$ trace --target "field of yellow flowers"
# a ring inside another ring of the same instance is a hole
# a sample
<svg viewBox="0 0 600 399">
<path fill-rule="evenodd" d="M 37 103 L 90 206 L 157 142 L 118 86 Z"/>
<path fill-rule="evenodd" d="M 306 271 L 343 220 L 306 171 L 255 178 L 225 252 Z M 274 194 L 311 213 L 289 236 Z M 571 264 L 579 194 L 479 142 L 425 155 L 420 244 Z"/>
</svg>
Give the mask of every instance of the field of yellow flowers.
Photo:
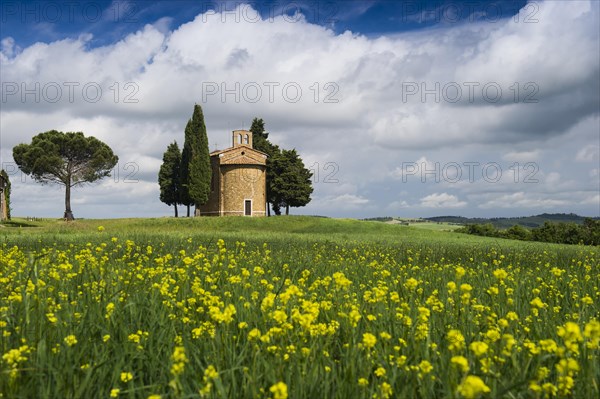
<svg viewBox="0 0 600 399">
<path fill-rule="evenodd" d="M 365 240 L 288 240 L 284 245 L 200 237 L 172 240 L 115 236 L 101 226 L 96 233 L 70 244 L 52 237 L 26 245 L 13 245 L 7 239 L 0 247 L 0 398 L 387 398 L 600 398 L 600 273 L 598 247 L 571 247 L 565 257 L 564 247 L 536 245 L 531 247 L 474 243 L 470 246 L 440 248 L 440 241 L 425 245 L 406 245 Z"/>
</svg>

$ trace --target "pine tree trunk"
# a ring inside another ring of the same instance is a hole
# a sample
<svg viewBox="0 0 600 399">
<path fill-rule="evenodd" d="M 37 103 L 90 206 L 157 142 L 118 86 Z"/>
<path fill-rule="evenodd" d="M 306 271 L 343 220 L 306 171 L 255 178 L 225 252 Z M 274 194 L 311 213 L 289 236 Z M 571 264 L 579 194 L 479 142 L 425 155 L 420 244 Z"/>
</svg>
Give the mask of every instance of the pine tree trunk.
<svg viewBox="0 0 600 399">
<path fill-rule="evenodd" d="M 187 217 L 190 217 L 190 206 L 188 203 L 187 208 Z"/>
<path fill-rule="evenodd" d="M 65 194 L 65 207 L 64 218 L 66 221 L 70 221 L 74 220 L 74 217 L 71 208 L 70 200 L 71 192 L 71 188 L 70 181 L 69 183 L 65 185 L 66 189 Z"/>
<path fill-rule="evenodd" d="M 267 216 L 270 217 L 271 215 L 270 204 L 267 202 L 266 206 L 267 210 Z"/>
<path fill-rule="evenodd" d="M 289 205 L 286 205 L 286 216 L 289 215 Z"/>
<path fill-rule="evenodd" d="M 174 204 L 175 219 L 176 218 L 178 217 L 178 211 L 177 204 Z"/>
</svg>

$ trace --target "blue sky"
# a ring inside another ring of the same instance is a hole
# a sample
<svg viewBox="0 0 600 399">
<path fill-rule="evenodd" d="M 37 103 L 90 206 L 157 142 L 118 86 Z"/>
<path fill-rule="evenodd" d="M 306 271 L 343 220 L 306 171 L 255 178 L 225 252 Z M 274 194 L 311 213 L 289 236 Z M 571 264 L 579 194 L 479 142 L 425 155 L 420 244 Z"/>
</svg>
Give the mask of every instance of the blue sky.
<svg viewBox="0 0 600 399">
<path fill-rule="evenodd" d="M 469 216 L 520 216 L 545 212 L 569 212 L 600 216 L 600 76 L 599 3 L 595 1 L 387 1 L 102 1 L 50 2 L 4 1 L 0 6 L 1 71 L 0 157 L 13 182 L 13 214 L 49 217 L 62 215 L 63 191 L 58 187 L 41 186 L 19 172 L 12 159 L 12 147 L 46 130 L 81 131 L 107 142 L 121 158 L 112 178 L 74 192 L 73 206 L 76 217 L 170 216 L 171 210 L 158 200 L 157 174 L 166 145 L 176 139 L 182 145 L 183 129 L 195 102 L 203 105 L 211 149 L 228 147 L 231 129 L 248 128 L 253 117 L 263 117 L 274 142 L 286 148 L 296 148 L 313 171 L 314 199 L 308 206 L 292 212 L 343 217 L 464 215 Z"/>
<path fill-rule="evenodd" d="M 286 15 L 291 22 L 297 13 L 303 14 L 308 22 L 328 27 L 338 34 L 348 30 L 356 33 L 373 36 L 430 28 L 445 24 L 454 24 L 484 21 L 497 21 L 513 17 L 528 3 L 524 0 L 494 1 L 456 1 L 452 0 L 418 1 L 377 0 L 313 1 L 209 1 L 187 0 L 159 1 L 115 1 L 99 0 L 95 1 L 60 2 L 48 1 L 5 1 L 2 6 L 2 35 L 9 34 L 22 47 L 41 41 L 56 40 L 68 37 L 76 38 L 83 33 L 94 34 L 94 39 L 90 41 L 89 46 L 102 46 L 116 42 L 126 35 L 164 18 L 169 18 L 164 27 L 175 27 L 191 21 L 200 13 L 223 13 L 223 19 L 250 19 L 255 18 L 245 11 L 235 11 L 240 4 L 249 4 L 265 19 Z M 534 19 L 536 12 L 532 6 L 529 17 Z"/>
</svg>

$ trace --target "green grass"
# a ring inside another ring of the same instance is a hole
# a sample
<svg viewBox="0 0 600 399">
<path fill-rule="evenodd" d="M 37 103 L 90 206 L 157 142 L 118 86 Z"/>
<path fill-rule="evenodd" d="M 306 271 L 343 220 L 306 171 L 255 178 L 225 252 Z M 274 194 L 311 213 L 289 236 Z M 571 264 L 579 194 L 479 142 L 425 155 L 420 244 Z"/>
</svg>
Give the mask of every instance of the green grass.
<svg viewBox="0 0 600 399">
<path fill-rule="evenodd" d="M 463 234 L 448 232 L 454 229 L 454 225 L 431 223 L 416 223 L 409 226 L 348 219 L 337 219 L 301 216 L 283 216 L 267 218 L 229 217 L 225 218 L 145 218 L 119 219 L 85 219 L 68 222 L 60 220 L 46 220 L 39 222 L 30 222 L 15 217 L 5 228 L 0 228 L 0 236 L 5 242 L 24 243 L 40 240 L 47 242 L 53 239 L 61 242 L 71 240 L 89 240 L 96 241 L 107 236 L 128 237 L 134 235 L 139 237 L 158 238 L 166 237 L 177 238 L 199 237 L 210 239 L 215 237 L 268 242 L 275 242 L 291 240 L 328 241 L 339 243 L 354 242 L 392 243 L 439 244 L 492 245 L 521 247 L 525 246 L 544 247 L 535 243 L 524 244 L 517 241 L 470 236 Z M 97 230 L 100 225 L 106 229 L 100 234 Z"/>
<path fill-rule="evenodd" d="M 180 218 L 77 220 L 69 223 L 57 220 L 30 222 L 18 218 L 0 228 L 0 394 L 12 398 L 71 398 L 108 397 L 113 389 L 118 398 L 146 398 L 154 393 L 169 398 L 256 398 L 275 397 L 270 387 L 286 384 L 290 398 L 367 398 L 378 397 L 459 399 L 468 390 L 467 375 L 480 377 L 491 392 L 480 397 L 509 398 L 537 398 L 536 387 L 574 398 L 598 397 L 600 371 L 594 319 L 598 317 L 600 274 L 598 248 L 527 242 L 480 237 L 439 230 L 437 224 L 408 226 L 342 219 L 293 216 L 265 218 Z M 461 331 L 465 343 L 451 350 L 448 339 L 451 330 Z M 449 359 L 459 355 L 466 359 L 468 372 L 454 367 Z M 473 352 L 471 342 L 486 342 L 489 348 L 483 355 Z M 577 363 L 577 369 L 562 372 L 561 360 Z M 579 332 L 571 338 L 560 331 L 576 324 Z M 372 347 L 365 345 L 365 334 L 372 334 L 376 341 Z M 131 372 L 134 380 L 121 379 L 121 373 Z M 573 378 L 573 387 L 565 388 L 565 377 Z"/>
<path fill-rule="evenodd" d="M 410 225 L 389 224 L 378 222 L 303 216 L 282 216 L 265 218 L 234 217 L 176 218 L 82 219 L 71 222 L 48 219 L 36 222 L 15 218 L 4 228 L 0 228 L 0 240 L 9 246 L 16 245 L 31 249 L 39 249 L 51 245 L 62 246 L 72 243 L 101 243 L 115 236 L 121 240 L 129 239 L 141 244 L 152 244 L 159 242 L 176 247 L 189 238 L 206 246 L 214 246 L 218 239 L 223 239 L 229 246 L 241 241 L 257 246 L 268 243 L 271 249 L 285 256 L 286 252 L 294 253 L 296 249 L 309 250 L 313 243 L 323 243 L 331 247 L 342 246 L 376 245 L 383 248 L 425 250 L 431 253 L 433 257 L 460 260 L 473 257 L 492 249 L 512 253 L 524 251 L 534 253 L 549 251 L 559 258 L 566 259 L 577 255 L 582 249 L 578 246 L 519 241 L 470 235 L 447 231 L 444 224 L 430 223 L 421 223 Z M 97 231 L 101 225 L 104 231 Z"/>
</svg>

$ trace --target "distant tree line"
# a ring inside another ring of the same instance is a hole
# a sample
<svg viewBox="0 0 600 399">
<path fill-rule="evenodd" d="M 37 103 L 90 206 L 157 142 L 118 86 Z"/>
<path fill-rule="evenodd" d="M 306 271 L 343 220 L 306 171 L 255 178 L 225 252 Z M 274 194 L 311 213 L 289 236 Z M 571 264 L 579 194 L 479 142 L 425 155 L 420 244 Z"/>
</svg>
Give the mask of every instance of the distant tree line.
<svg viewBox="0 0 600 399">
<path fill-rule="evenodd" d="M 573 213 L 555 213 L 553 214 L 543 213 L 538 215 L 519 217 L 504 217 L 482 218 L 478 217 L 472 218 L 457 216 L 441 216 L 426 218 L 425 219 L 430 221 L 439 222 L 454 223 L 463 225 L 472 224 L 481 224 L 490 223 L 494 226 L 501 229 L 507 229 L 517 224 L 529 228 L 534 228 L 541 227 L 546 221 L 567 223 L 571 222 L 579 224 L 582 224 L 585 219 L 586 218 Z"/>
<path fill-rule="evenodd" d="M 379 217 L 365 218 L 361 220 L 368 221 L 374 221 L 383 222 L 387 222 L 395 220 L 393 217 L 389 217 Z"/>
<path fill-rule="evenodd" d="M 458 232 L 482 236 L 504 238 L 527 241 L 536 241 L 563 244 L 571 244 L 600 245 L 600 220 L 596 220 L 591 218 L 586 218 L 582 224 L 555 222 L 546 222 L 540 227 L 529 229 L 519 225 L 515 225 L 507 229 L 499 229 L 495 227 L 490 223 L 482 224 L 470 224 L 454 231 Z"/>
</svg>

